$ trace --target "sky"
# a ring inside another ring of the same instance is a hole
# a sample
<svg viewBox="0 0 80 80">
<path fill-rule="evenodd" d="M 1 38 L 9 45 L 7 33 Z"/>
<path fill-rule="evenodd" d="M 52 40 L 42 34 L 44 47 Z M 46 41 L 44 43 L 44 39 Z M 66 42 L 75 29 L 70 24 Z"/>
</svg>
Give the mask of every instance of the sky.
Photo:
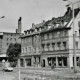
<svg viewBox="0 0 80 80">
<path fill-rule="evenodd" d="M 33 23 L 37 24 L 42 22 L 44 20 L 46 21 L 52 19 L 52 17 L 59 17 L 64 15 L 67 9 L 65 5 L 69 4 L 67 3 L 69 2 L 65 2 L 61 0 L 0 0 L 0 17 L 5 16 L 5 18 L 0 18 L 0 32 L 15 32 L 15 31 L 18 27 L 18 21 L 19 17 L 22 17 L 22 32 L 24 32 L 24 30 L 30 29 L 32 25 L 32 23 Z M 79 0 L 70 0 L 71 2 L 75 2 Z"/>
</svg>

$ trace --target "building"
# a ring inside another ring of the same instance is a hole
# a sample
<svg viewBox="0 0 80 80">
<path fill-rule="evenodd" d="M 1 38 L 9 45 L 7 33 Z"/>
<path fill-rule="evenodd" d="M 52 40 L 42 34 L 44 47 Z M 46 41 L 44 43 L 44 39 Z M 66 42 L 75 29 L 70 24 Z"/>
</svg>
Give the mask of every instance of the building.
<svg viewBox="0 0 80 80">
<path fill-rule="evenodd" d="M 41 59 L 40 61 L 41 54 L 40 50 L 41 46 L 40 37 L 40 33 L 39 35 L 40 31 L 45 27 L 42 27 L 45 22 L 44 20 L 42 23 L 36 24 L 32 23 L 32 26 L 30 30 L 27 30 L 23 32 L 26 33 L 22 36 L 21 37 L 21 49 L 22 53 L 21 51 L 21 56 L 20 63 L 21 61 L 21 66 L 26 66 L 24 67 L 29 66 L 38 66 L 38 68 L 41 64 Z"/>
<path fill-rule="evenodd" d="M 22 51 L 21 56 L 21 66 L 25 66 L 23 67 L 30 66 L 35 66 L 37 65 L 45 67 L 51 67 L 53 63 L 56 67 L 73 67 L 74 60 L 73 53 L 73 24 L 72 11 L 70 7 L 68 7 L 66 12 L 63 16 L 56 18 L 53 17 L 52 19 L 44 22 L 45 23 L 37 27 L 35 27 L 37 26 L 33 24 L 32 28 L 29 30 L 23 32 L 25 33 L 21 38 L 21 47 Z M 80 56 L 80 15 L 79 8 L 75 9 L 74 10 L 75 14 L 74 15 L 75 19 L 74 21 L 75 25 L 74 23 L 75 29 L 75 34 L 76 36 L 75 35 L 76 42 L 75 40 L 76 52 L 76 62 L 77 62 Z"/>
<path fill-rule="evenodd" d="M 17 30 L 19 31 L 14 33 L 10 32 L 0 32 L 0 61 L 2 61 L 2 59 L 6 59 L 6 52 L 8 48 L 8 47 L 10 44 L 11 43 L 21 43 L 21 42 L 20 38 L 19 38 L 22 33 L 21 32 L 21 16 L 20 19 L 18 21 L 18 29 Z M 19 23 L 20 23 L 20 24 L 19 25 Z M 19 28 L 20 28 L 20 29 L 19 30 Z"/>
</svg>

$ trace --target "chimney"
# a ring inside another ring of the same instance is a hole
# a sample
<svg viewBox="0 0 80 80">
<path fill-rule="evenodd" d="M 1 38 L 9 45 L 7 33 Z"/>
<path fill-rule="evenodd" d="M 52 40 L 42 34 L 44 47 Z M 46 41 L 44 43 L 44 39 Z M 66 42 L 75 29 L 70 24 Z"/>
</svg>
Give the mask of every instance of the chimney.
<svg viewBox="0 0 80 80">
<path fill-rule="evenodd" d="M 45 20 L 43 20 L 43 23 L 45 23 Z"/>
<path fill-rule="evenodd" d="M 35 25 L 36 24 L 32 23 L 32 27 L 35 27 Z"/>
<path fill-rule="evenodd" d="M 21 33 L 22 29 L 21 17 L 18 19 L 18 33 Z"/>
</svg>

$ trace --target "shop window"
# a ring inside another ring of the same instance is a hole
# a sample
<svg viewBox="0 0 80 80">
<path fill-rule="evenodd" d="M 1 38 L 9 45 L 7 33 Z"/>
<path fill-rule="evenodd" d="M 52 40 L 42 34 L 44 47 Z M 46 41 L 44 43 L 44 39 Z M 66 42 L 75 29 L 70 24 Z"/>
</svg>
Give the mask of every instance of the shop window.
<svg viewBox="0 0 80 80">
<path fill-rule="evenodd" d="M 20 59 L 20 66 L 23 67 L 24 67 L 24 60 L 22 59 Z"/>
</svg>

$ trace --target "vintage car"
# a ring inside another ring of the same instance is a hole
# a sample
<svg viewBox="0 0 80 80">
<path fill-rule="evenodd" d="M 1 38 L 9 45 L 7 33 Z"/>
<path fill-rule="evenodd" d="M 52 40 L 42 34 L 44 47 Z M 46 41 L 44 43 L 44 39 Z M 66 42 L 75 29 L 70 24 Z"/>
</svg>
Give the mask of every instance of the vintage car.
<svg viewBox="0 0 80 80">
<path fill-rule="evenodd" d="M 9 71 L 9 72 L 13 71 L 13 68 L 11 67 L 4 67 L 3 70 L 5 71 Z"/>
</svg>

